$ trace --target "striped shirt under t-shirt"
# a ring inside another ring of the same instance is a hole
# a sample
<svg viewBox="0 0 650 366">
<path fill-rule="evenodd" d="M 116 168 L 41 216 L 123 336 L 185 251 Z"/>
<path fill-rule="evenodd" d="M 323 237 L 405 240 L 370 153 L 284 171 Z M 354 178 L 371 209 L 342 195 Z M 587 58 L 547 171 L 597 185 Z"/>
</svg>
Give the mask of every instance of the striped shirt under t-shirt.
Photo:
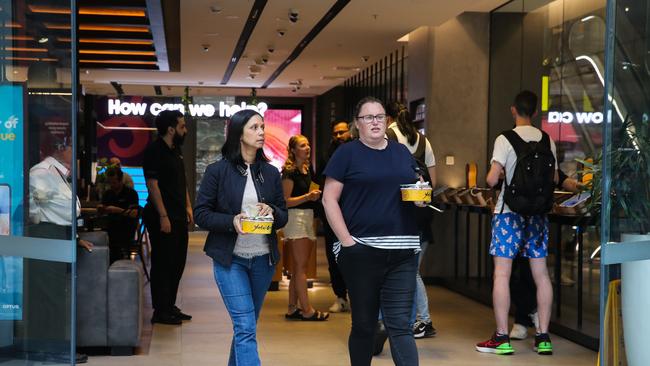
<svg viewBox="0 0 650 366">
<path fill-rule="evenodd" d="M 410 249 L 419 250 L 420 244 L 415 216 L 416 208 L 413 203 L 401 201 L 400 184 L 413 184 L 417 180 L 415 172 L 416 162 L 406 147 L 396 142 L 388 141 L 386 148 L 379 150 L 370 148 L 357 140 L 345 144 L 337 149 L 325 168 L 324 175 L 343 183 L 343 189 L 339 201 L 344 220 L 352 237 L 356 243 L 382 249 Z M 338 254 L 341 244 L 337 241 L 334 245 L 334 254 Z"/>
</svg>

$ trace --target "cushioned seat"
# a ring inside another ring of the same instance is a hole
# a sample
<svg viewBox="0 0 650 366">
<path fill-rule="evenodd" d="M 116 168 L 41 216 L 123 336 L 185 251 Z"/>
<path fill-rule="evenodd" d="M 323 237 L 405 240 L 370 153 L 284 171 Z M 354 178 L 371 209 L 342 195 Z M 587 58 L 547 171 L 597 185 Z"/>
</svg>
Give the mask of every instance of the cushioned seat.
<svg viewBox="0 0 650 366">
<path fill-rule="evenodd" d="M 94 244 L 93 251 L 89 252 L 82 248 L 78 248 L 77 255 L 77 347 L 111 347 L 112 354 L 128 355 L 133 353 L 133 348 L 139 344 L 143 321 L 143 274 L 141 266 L 137 263 L 129 260 L 119 260 L 109 266 L 108 235 L 104 232 L 79 233 L 81 238 Z"/>
</svg>

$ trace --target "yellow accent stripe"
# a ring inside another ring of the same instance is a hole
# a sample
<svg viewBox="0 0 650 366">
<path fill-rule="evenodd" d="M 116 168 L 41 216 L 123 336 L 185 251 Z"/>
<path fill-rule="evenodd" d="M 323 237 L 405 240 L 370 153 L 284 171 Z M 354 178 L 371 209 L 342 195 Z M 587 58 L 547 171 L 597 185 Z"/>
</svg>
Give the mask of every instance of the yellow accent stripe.
<svg viewBox="0 0 650 366">
<path fill-rule="evenodd" d="M 549 77 L 547 76 L 543 76 L 542 78 L 541 109 L 543 112 L 547 112 L 549 109 Z"/>
</svg>

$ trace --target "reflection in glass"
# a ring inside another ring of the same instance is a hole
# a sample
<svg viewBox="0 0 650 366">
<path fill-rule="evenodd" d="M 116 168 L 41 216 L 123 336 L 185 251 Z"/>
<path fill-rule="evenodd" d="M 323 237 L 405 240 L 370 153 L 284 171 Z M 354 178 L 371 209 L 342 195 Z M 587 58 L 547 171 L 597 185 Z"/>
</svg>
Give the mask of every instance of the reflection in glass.
<svg viewBox="0 0 650 366">
<path fill-rule="evenodd" d="M 72 225 L 76 225 L 76 196 L 71 187 L 71 168 L 73 164 L 71 130 L 72 118 L 71 53 L 70 29 L 53 30 L 44 26 L 45 22 L 70 24 L 70 2 L 41 0 L 38 4 L 64 10 L 51 14 L 31 12 L 33 2 L 24 0 L 0 0 L 0 101 L 0 158 L 0 240 L 3 250 L 23 250 L 25 257 L 9 257 L 0 250 L 0 358 L 3 362 L 13 360 L 29 360 L 51 364 L 72 364 L 72 285 L 73 268 L 71 263 L 32 258 L 45 257 L 52 245 L 59 245 L 69 251 L 73 251 Z M 36 239 L 27 241 L 23 237 L 60 240 L 55 244 Z M 12 248 L 20 238 L 21 249 Z"/>
</svg>

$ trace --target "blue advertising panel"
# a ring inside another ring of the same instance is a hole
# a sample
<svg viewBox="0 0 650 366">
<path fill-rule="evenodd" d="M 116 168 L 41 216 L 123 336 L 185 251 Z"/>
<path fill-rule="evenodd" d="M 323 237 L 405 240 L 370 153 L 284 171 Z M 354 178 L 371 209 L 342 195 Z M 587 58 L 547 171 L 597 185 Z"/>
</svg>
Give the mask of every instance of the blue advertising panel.
<svg viewBox="0 0 650 366">
<path fill-rule="evenodd" d="M 0 98 L 3 102 L 3 106 L 0 110 L 0 156 L 3 162 L 0 166 L 0 235 L 23 236 L 24 166 L 24 106 L 23 102 L 24 90 L 22 85 L 0 85 Z M 23 263 L 22 258 L 18 257 L 0 256 L 0 320 L 22 320 Z"/>
</svg>

